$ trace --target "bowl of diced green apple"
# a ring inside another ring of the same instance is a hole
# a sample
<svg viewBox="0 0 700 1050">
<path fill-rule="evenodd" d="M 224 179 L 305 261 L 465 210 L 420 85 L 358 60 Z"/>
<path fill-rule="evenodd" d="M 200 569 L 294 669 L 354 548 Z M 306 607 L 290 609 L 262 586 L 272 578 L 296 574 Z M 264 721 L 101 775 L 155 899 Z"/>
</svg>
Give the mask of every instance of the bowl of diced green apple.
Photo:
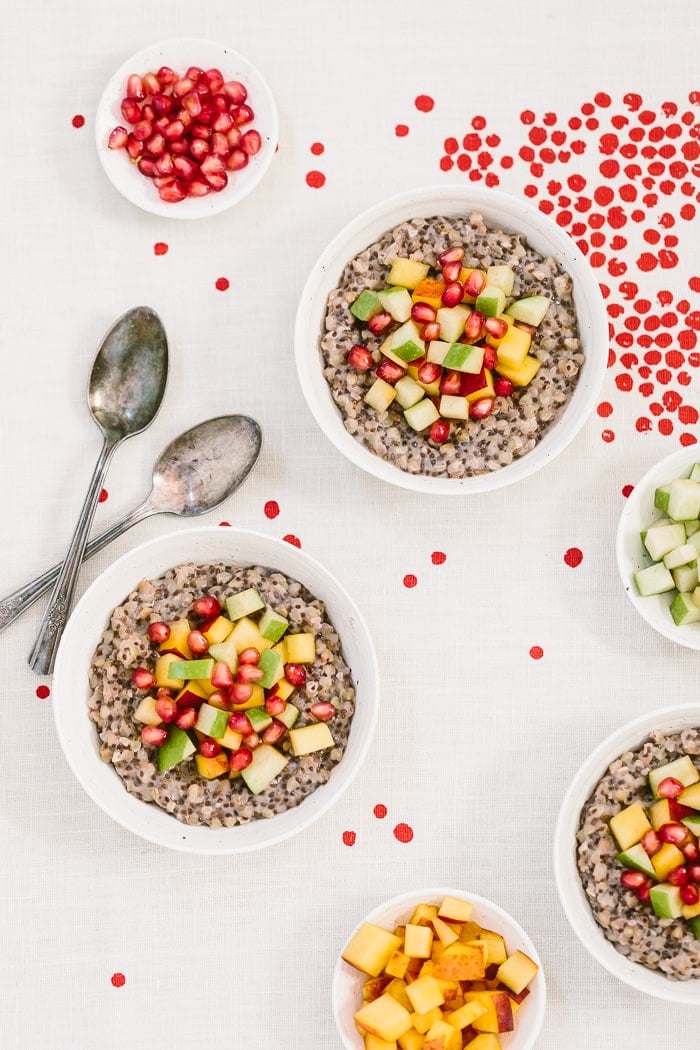
<svg viewBox="0 0 700 1050">
<path fill-rule="evenodd" d="M 700 550 L 700 452 L 694 445 L 667 456 L 648 470 L 631 493 L 619 521 L 616 546 L 617 564 L 626 593 L 637 611 L 651 627 L 671 641 L 691 649 L 700 650 L 700 588 L 699 584 Z"/>
</svg>

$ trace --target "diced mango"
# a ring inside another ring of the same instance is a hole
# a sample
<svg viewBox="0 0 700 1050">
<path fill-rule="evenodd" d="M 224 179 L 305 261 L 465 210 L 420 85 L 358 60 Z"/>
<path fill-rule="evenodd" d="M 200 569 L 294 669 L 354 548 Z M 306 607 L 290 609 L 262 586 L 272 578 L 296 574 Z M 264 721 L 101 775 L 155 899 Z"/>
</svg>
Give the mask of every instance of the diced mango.
<svg viewBox="0 0 700 1050">
<path fill-rule="evenodd" d="M 354 1016 L 355 1021 L 368 1033 L 386 1040 L 395 1040 L 401 1035 L 412 1027 L 411 1016 L 408 1011 L 397 1002 L 392 996 L 385 994 L 374 1001 L 363 1006 Z"/>
<path fill-rule="evenodd" d="M 171 664 L 181 662 L 181 657 L 172 653 L 167 653 L 158 657 L 155 663 L 154 674 L 156 681 L 156 686 L 160 688 L 173 689 L 179 689 L 182 684 L 181 680 L 170 677 L 169 672 Z"/>
<path fill-rule="evenodd" d="M 298 664 L 310 664 L 314 662 L 316 658 L 316 654 L 315 637 L 313 633 L 307 632 L 298 634 L 287 634 L 286 638 L 287 662 Z"/>
<path fill-rule="evenodd" d="M 497 350 L 498 370 L 503 366 L 518 369 L 523 365 L 531 345 L 531 337 L 528 332 L 512 325 L 498 344 Z"/>
<path fill-rule="evenodd" d="M 213 779 L 223 775 L 229 771 L 229 762 L 228 757 L 223 751 L 219 755 L 210 758 L 199 754 L 194 755 L 198 775 L 206 779 Z"/>
<path fill-rule="evenodd" d="M 483 372 L 485 380 L 485 384 L 478 389 L 466 395 L 467 401 L 470 402 L 486 397 L 491 397 L 495 396 L 495 391 L 492 371 L 484 367 Z"/>
<path fill-rule="evenodd" d="M 273 643 L 269 640 L 263 638 L 255 622 L 248 617 L 243 617 L 237 621 L 235 626 L 229 637 L 234 640 L 237 649 L 240 654 L 245 648 L 255 647 L 260 653 L 265 649 L 273 648 Z"/>
<path fill-rule="evenodd" d="M 610 819 L 609 827 L 616 840 L 621 851 L 625 851 L 638 842 L 651 827 L 643 807 L 638 801 L 625 808 Z"/>
<path fill-rule="evenodd" d="M 488 333 L 485 342 L 492 347 L 497 349 L 504 337 L 497 338 Z M 512 327 L 515 319 L 506 314 L 499 315 L 499 319 L 505 322 L 508 326 L 508 328 Z"/>
<path fill-rule="evenodd" d="M 233 622 L 221 614 L 203 633 L 209 644 L 218 644 L 226 640 L 233 630 Z"/>
<path fill-rule="evenodd" d="M 176 650 L 181 653 L 183 658 L 187 660 L 192 659 L 192 653 L 187 643 L 187 639 L 191 629 L 189 621 L 185 618 L 174 621 L 169 624 L 170 630 L 170 634 L 167 640 L 159 645 L 159 652 L 166 652 L 172 650 Z"/>
<path fill-rule="evenodd" d="M 230 750 L 236 750 L 241 747 L 242 738 L 241 734 L 232 730 L 227 726 L 226 731 L 222 737 L 215 738 L 220 745 Z"/>
<path fill-rule="evenodd" d="M 250 698 L 246 701 L 240 704 L 233 704 L 233 711 L 242 711 L 254 707 L 263 707 L 265 702 L 265 694 L 263 688 L 255 682 L 252 687 L 252 693 Z"/>
<path fill-rule="evenodd" d="M 540 366 L 538 359 L 532 356 L 527 356 L 519 368 L 512 367 L 498 362 L 496 367 L 500 375 L 511 380 L 515 386 L 522 387 L 527 386 L 535 376 L 539 370 Z"/>
<path fill-rule="evenodd" d="M 412 1013 L 413 1007 L 410 1000 L 407 995 L 407 985 L 402 979 L 392 979 L 386 988 L 386 993 L 390 995 L 394 998 L 406 1009 Z"/>
<path fill-rule="evenodd" d="M 670 871 L 684 863 L 684 858 L 682 852 L 674 845 L 665 843 L 658 852 L 651 857 L 651 862 L 659 882 L 665 881 Z"/>
<path fill-rule="evenodd" d="M 411 290 L 416 289 L 427 276 L 430 266 L 412 259 L 398 257 L 393 260 L 387 279 L 387 284 L 400 286 Z"/>
<path fill-rule="evenodd" d="M 415 288 L 411 297 L 414 302 L 424 302 L 430 305 L 436 310 L 443 306 L 442 299 L 442 295 L 446 287 L 445 283 L 441 280 L 426 278 L 421 281 Z"/>
<path fill-rule="evenodd" d="M 662 825 L 671 821 L 669 801 L 666 799 L 660 799 L 649 808 L 649 818 L 653 829 L 658 830 Z"/>
<path fill-rule="evenodd" d="M 501 1043 L 495 1034 L 489 1034 L 481 1033 L 467 1044 L 468 1050 L 502 1050 Z"/>
</svg>

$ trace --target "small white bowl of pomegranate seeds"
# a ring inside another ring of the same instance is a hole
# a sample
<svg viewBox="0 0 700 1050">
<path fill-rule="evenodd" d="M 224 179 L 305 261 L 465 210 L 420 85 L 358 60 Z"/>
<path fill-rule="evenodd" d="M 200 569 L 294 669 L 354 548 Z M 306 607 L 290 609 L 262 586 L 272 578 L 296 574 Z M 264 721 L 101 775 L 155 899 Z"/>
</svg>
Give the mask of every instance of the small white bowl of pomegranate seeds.
<svg viewBox="0 0 700 1050">
<path fill-rule="evenodd" d="M 278 118 L 273 96 L 261 74 L 247 59 L 225 45 L 199 39 L 176 39 L 149 46 L 126 61 L 108 82 L 99 103 L 95 120 L 97 153 L 108 177 L 117 190 L 136 206 L 160 216 L 190 219 L 216 214 L 236 204 L 254 189 L 268 170 L 278 143 Z"/>
</svg>

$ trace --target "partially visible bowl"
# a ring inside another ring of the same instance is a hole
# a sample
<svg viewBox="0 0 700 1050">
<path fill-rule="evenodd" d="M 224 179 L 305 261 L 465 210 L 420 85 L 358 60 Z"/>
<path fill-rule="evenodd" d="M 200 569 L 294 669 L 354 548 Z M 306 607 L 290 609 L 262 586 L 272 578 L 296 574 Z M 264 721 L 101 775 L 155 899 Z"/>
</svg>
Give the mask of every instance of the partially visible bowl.
<svg viewBox="0 0 700 1050">
<path fill-rule="evenodd" d="M 655 489 L 677 478 L 687 476 L 694 464 L 700 460 L 700 453 L 695 445 L 671 454 L 652 466 L 636 485 L 628 498 L 618 523 L 616 546 L 617 565 L 627 596 L 639 614 L 654 630 L 675 643 L 696 650 L 700 650 L 700 622 L 677 627 L 672 618 L 669 609 L 675 592 L 642 597 L 638 592 L 633 579 L 633 574 L 651 563 L 643 548 L 640 532 L 664 515 L 654 505 Z"/>
<path fill-rule="evenodd" d="M 659 729 L 667 733 L 676 733 L 686 728 L 700 727 L 700 704 L 696 703 L 658 709 L 643 715 L 612 733 L 590 755 L 575 774 L 561 805 L 554 839 L 554 866 L 557 889 L 562 906 L 575 934 L 594 959 L 612 975 L 638 991 L 667 1001 L 700 1006 L 700 979 L 681 981 L 669 979 L 662 972 L 651 970 L 621 954 L 605 937 L 594 916 L 583 888 L 577 865 L 577 837 L 582 809 L 612 761 L 640 744 L 651 731 Z"/>
<path fill-rule="evenodd" d="M 72 770 L 87 793 L 116 822 L 140 837 L 162 846 L 197 854 L 235 854 L 274 845 L 309 826 L 341 796 L 359 771 L 371 743 L 378 711 L 378 670 L 371 636 L 355 603 L 334 577 L 308 554 L 283 541 L 257 533 L 226 527 L 208 526 L 177 531 L 142 544 L 113 563 L 86 591 L 69 620 L 58 652 L 53 687 L 53 706 L 59 740 Z M 356 691 L 355 709 L 345 754 L 328 779 L 294 807 L 272 817 L 233 827 L 188 826 L 155 804 L 144 802 L 128 792 L 112 765 L 101 760 L 96 727 L 88 716 L 88 673 L 98 643 L 112 612 L 143 579 L 155 579 L 169 568 L 188 562 L 203 564 L 220 561 L 243 565 L 260 565 L 273 568 L 301 582 L 316 597 L 322 600 L 338 633 Z"/>
<path fill-rule="evenodd" d="M 529 986 L 531 994 L 527 996 L 517 1013 L 514 1032 L 502 1034 L 498 1037 L 504 1050 L 532 1050 L 543 1022 L 546 1006 L 546 984 L 541 962 L 533 943 L 514 918 L 497 905 L 483 897 L 454 888 L 432 887 L 399 895 L 373 909 L 350 933 L 346 939 L 346 944 L 364 923 L 372 923 L 392 931 L 398 925 L 406 921 L 419 903 L 440 904 L 445 897 L 450 896 L 467 900 L 473 904 L 472 920 L 504 936 L 509 954 L 519 949 L 529 956 L 540 968 Z M 347 1050 L 363 1050 L 364 1044 L 352 1018 L 362 1005 L 362 985 L 368 977 L 339 957 L 334 973 L 332 989 L 332 999 L 335 1022 L 342 1040 Z"/>
<path fill-rule="evenodd" d="M 572 239 L 533 204 L 495 190 L 447 185 L 413 190 L 371 207 L 349 223 L 328 245 L 313 268 L 302 293 L 296 321 L 295 340 L 296 363 L 301 387 L 313 416 L 328 438 L 352 463 L 382 480 L 416 492 L 446 495 L 466 495 L 497 489 L 529 476 L 555 458 L 576 436 L 595 406 L 607 366 L 608 334 L 604 304 L 594 273 Z M 319 347 L 329 294 L 336 286 L 346 263 L 398 224 L 410 218 L 437 216 L 466 216 L 474 210 L 482 214 L 488 227 L 523 234 L 530 246 L 543 255 L 555 257 L 573 279 L 575 307 L 585 362 L 567 409 L 532 451 L 491 473 L 457 479 L 408 473 L 365 448 L 347 431 L 324 376 Z"/>
<path fill-rule="evenodd" d="M 270 88 L 262 75 L 250 61 L 226 45 L 196 38 L 178 38 L 150 45 L 129 58 L 113 75 L 107 84 L 99 101 L 95 118 L 95 130 L 97 153 L 107 176 L 117 190 L 132 203 L 146 211 L 169 218 L 194 219 L 220 213 L 242 200 L 259 184 L 271 164 L 278 143 L 278 114 Z M 188 197 L 176 203 L 162 201 L 151 179 L 141 174 L 124 149 L 109 150 L 108 137 L 115 126 L 126 126 L 120 107 L 126 91 L 127 78 L 132 72 L 142 76 L 148 71 L 157 72 L 162 65 L 169 66 L 181 75 L 193 64 L 203 69 L 219 68 L 226 81 L 239 80 L 248 90 L 248 101 L 255 114 L 251 127 L 256 128 L 262 137 L 262 147 L 243 170 L 228 173 L 229 183 L 219 192 L 212 192 L 203 197 Z"/>
</svg>

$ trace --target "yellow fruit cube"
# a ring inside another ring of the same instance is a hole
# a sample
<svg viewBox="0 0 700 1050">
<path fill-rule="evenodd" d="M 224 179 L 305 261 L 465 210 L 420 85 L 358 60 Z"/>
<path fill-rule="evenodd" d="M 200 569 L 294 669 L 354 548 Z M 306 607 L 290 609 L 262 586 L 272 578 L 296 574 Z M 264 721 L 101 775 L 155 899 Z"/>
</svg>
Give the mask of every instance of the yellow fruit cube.
<svg viewBox="0 0 700 1050">
<path fill-rule="evenodd" d="M 497 346 L 498 371 L 503 366 L 518 369 L 523 365 L 531 345 L 531 335 L 526 331 L 512 324 Z"/>
<path fill-rule="evenodd" d="M 393 952 L 401 946 L 401 939 L 383 928 L 370 923 L 364 923 L 353 936 L 342 953 L 342 958 L 350 965 L 372 977 L 376 977 L 382 972 Z"/>
<path fill-rule="evenodd" d="M 422 963 L 419 975 L 419 977 L 428 976 L 435 976 L 436 964 L 430 957 L 428 960 Z"/>
<path fill-rule="evenodd" d="M 482 1004 L 473 1000 L 472 1002 L 466 1003 L 458 1009 L 450 1013 L 447 1017 L 448 1022 L 456 1028 L 461 1029 L 465 1028 L 473 1024 L 476 1019 L 486 1013 L 486 1007 Z"/>
<path fill-rule="evenodd" d="M 384 994 L 374 1001 L 363 1006 L 354 1016 L 354 1020 L 368 1033 L 389 1041 L 394 1040 L 412 1027 L 411 1016 L 407 1010 L 390 995 Z"/>
<path fill-rule="evenodd" d="M 443 1004 L 445 999 L 439 984 L 435 977 L 429 976 L 422 976 L 406 987 L 406 995 L 410 1002 L 410 1009 L 414 1012 L 425 1013 Z"/>
<path fill-rule="evenodd" d="M 678 799 L 679 803 L 696 810 L 700 810 L 700 783 L 694 783 L 684 789 Z"/>
<path fill-rule="evenodd" d="M 364 400 L 369 406 L 373 408 L 379 413 L 385 412 L 396 396 L 396 389 L 381 378 L 377 378 L 365 395 Z"/>
<path fill-rule="evenodd" d="M 470 902 L 457 898 L 448 896 L 443 901 L 438 910 L 438 917 L 448 922 L 463 923 L 469 920 L 474 906 Z"/>
<path fill-rule="evenodd" d="M 181 653 L 183 658 L 187 660 L 192 659 L 192 653 L 187 643 L 187 639 L 191 629 L 189 621 L 185 618 L 174 621 L 169 624 L 170 630 L 170 634 L 167 640 L 159 645 L 159 652 L 165 652 L 171 650 L 176 650 Z"/>
<path fill-rule="evenodd" d="M 212 623 L 208 629 L 203 632 L 205 637 L 210 644 L 217 644 L 223 642 L 231 633 L 233 629 L 233 622 L 226 617 L 221 615 Z"/>
<path fill-rule="evenodd" d="M 462 1050 L 462 1043 L 461 1032 L 441 1018 L 430 1028 L 426 1034 L 424 1046 L 424 1050 Z"/>
<path fill-rule="evenodd" d="M 457 999 L 461 999 L 462 988 L 459 982 L 440 978 L 436 978 L 440 987 L 446 1003 L 453 1003 Z"/>
<path fill-rule="evenodd" d="M 658 830 L 662 825 L 671 821 L 669 801 L 665 799 L 660 799 L 649 808 L 649 818 L 653 829 Z"/>
<path fill-rule="evenodd" d="M 297 729 L 290 729 L 288 735 L 294 756 L 302 756 L 334 746 L 334 739 L 326 722 L 320 722 L 304 726 Z"/>
<path fill-rule="evenodd" d="M 638 842 L 651 827 L 643 807 L 639 802 L 627 807 L 611 818 L 609 823 L 610 829 L 616 840 L 621 851 L 625 851 Z"/>
<path fill-rule="evenodd" d="M 156 697 L 148 695 L 141 700 L 135 710 L 133 716 L 133 720 L 145 725 L 156 726 L 161 725 L 162 719 L 155 709 L 156 701 Z"/>
<path fill-rule="evenodd" d="M 219 755 L 210 758 L 199 754 L 194 755 L 198 774 L 205 779 L 213 779 L 223 775 L 229 771 L 229 762 L 228 757 L 223 751 Z"/>
<path fill-rule="evenodd" d="M 168 653 L 160 656 L 156 659 L 154 673 L 157 687 L 169 689 L 179 689 L 182 683 L 180 679 L 170 678 L 169 673 L 171 664 L 181 662 L 181 658 L 178 654 Z"/>
<path fill-rule="evenodd" d="M 497 349 L 503 338 L 504 337 L 497 338 L 489 334 L 487 334 L 485 342 L 492 347 Z M 507 324 L 509 329 L 513 326 L 515 319 L 506 314 L 500 314 L 498 317 L 499 320 L 503 321 Z"/>
<path fill-rule="evenodd" d="M 484 951 L 474 945 L 458 942 L 446 948 L 436 965 L 435 975 L 440 978 L 459 981 L 466 980 L 470 981 L 483 979 L 485 971 Z"/>
<path fill-rule="evenodd" d="M 661 848 L 655 855 L 650 858 L 659 883 L 665 881 L 670 871 L 684 863 L 684 858 L 682 852 L 674 845 L 666 843 Z"/>
<path fill-rule="evenodd" d="M 431 306 L 436 310 L 443 306 L 442 299 L 442 295 L 446 287 L 445 283 L 441 280 L 427 278 L 421 281 L 414 290 L 411 297 L 414 302 L 424 302 Z"/>
<path fill-rule="evenodd" d="M 411 1012 L 413 1008 L 410 1000 L 407 996 L 407 985 L 402 979 L 393 979 L 388 985 L 385 992 L 394 998 L 406 1009 Z"/>
<path fill-rule="evenodd" d="M 233 705 L 233 711 L 242 711 L 254 707 L 264 707 L 265 699 L 264 689 L 257 684 L 253 684 L 251 697 L 243 703 Z"/>
<path fill-rule="evenodd" d="M 391 268 L 386 282 L 391 285 L 397 285 L 413 291 L 427 276 L 430 266 L 412 259 L 397 257 L 392 262 Z"/>
<path fill-rule="evenodd" d="M 424 1040 L 424 1036 L 418 1032 L 415 1028 L 412 1028 L 398 1038 L 398 1047 L 402 1050 L 422 1050 Z"/>
<path fill-rule="evenodd" d="M 315 637 L 313 633 L 301 633 L 299 634 L 287 634 L 285 639 L 287 652 L 287 662 L 299 664 L 310 664 L 314 662 L 316 657 Z"/>
<path fill-rule="evenodd" d="M 498 362 L 496 368 L 500 375 L 511 380 L 515 386 L 523 387 L 528 385 L 538 372 L 540 367 L 540 362 L 534 356 L 526 356 L 525 360 L 519 368 L 512 367 Z"/>
<path fill-rule="evenodd" d="M 176 696 L 175 700 L 178 704 L 186 699 L 186 694 L 188 693 L 193 694 L 195 698 L 203 699 L 207 699 L 208 695 L 203 687 L 204 683 L 190 680 L 185 683 Z"/>
<path fill-rule="evenodd" d="M 227 726 L 226 731 L 222 737 L 213 738 L 222 746 L 230 750 L 236 750 L 241 747 L 242 738 L 241 734 L 232 730 Z"/>
<path fill-rule="evenodd" d="M 484 1013 L 479 1015 L 472 1023 L 474 1028 L 478 1031 L 497 1034 L 503 1032 L 513 1031 L 514 1026 L 511 1002 L 507 992 L 492 991 L 465 992 L 465 1003 L 476 1002 L 485 1008 Z"/>
<path fill-rule="evenodd" d="M 433 929 L 429 926 L 416 925 L 409 923 L 406 927 L 404 942 L 404 951 L 407 956 L 415 958 L 430 959 L 433 937 Z"/>
<path fill-rule="evenodd" d="M 490 930 L 482 929 L 478 939 L 484 942 L 487 947 L 487 961 L 488 965 L 494 964 L 499 965 L 507 960 L 507 951 L 504 939 L 502 936 Z"/>
<path fill-rule="evenodd" d="M 405 977 L 408 966 L 410 961 L 408 956 L 400 950 L 396 950 L 392 954 L 385 967 L 385 973 L 390 976 L 401 979 Z"/>
<path fill-rule="evenodd" d="M 294 686 L 284 677 L 278 681 L 276 695 L 287 702 L 294 691 Z"/>
<path fill-rule="evenodd" d="M 518 996 L 536 975 L 539 967 L 533 960 L 520 950 L 516 950 L 505 962 L 500 965 L 497 974 L 497 979 Z"/>
<path fill-rule="evenodd" d="M 284 638 L 281 641 L 277 643 L 272 647 L 272 651 L 278 653 L 282 661 L 283 665 L 289 662 L 291 662 L 288 656 L 287 651 L 286 642 Z"/>
<path fill-rule="evenodd" d="M 257 649 L 260 653 L 265 649 L 272 648 L 273 643 L 262 636 L 255 622 L 247 617 L 243 617 L 236 622 L 236 624 L 228 638 L 233 640 L 239 653 L 245 649 L 253 647 Z"/>
<path fill-rule="evenodd" d="M 414 910 L 409 920 L 409 924 L 416 925 L 425 925 L 431 923 L 433 918 L 437 917 L 437 906 L 424 904 L 419 904 Z"/>
<path fill-rule="evenodd" d="M 371 1034 L 367 1034 L 364 1038 L 365 1046 L 365 1050 L 397 1050 L 397 1044 L 395 1040 L 385 1040 Z"/>
<path fill-rule="evenodd" d="M 502 1050 L 501 1044 L 496 1035 L 492 1034 L 479 1034 L 476 1038 L 467 1044 L 469 1050 Z"/>
<path fill-rule="evenodd" d="M 370 1002 L 379 997 L 385 991 L 391 980 L 384 975 L 375 977 L 371 977 L 362 984 L 362 995 L 363 1001 Z"/>
<path fill-rule="evenodd" d="M 691 905 L 683 905 L 682 910 L 682 917 L 687 920 L 694 918 L 700 915 L 700 900 L 697 904 Z"/>
<path fill-rule="evenodd" d="M 425 1034 L 435 1023 L 441 1019 L 442 1013 L 438 1006 L 423 1014 L 415 1012 L 410 1015 L 413 1028 L 421 1034 Z"/>
</svg>

